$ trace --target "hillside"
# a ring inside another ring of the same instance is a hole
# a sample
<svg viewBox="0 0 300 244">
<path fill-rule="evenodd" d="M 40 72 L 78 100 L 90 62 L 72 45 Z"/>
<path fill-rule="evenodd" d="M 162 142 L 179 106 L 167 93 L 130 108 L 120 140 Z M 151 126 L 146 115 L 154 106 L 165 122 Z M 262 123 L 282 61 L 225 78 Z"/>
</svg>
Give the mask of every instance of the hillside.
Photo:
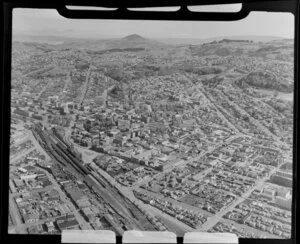
<svg viewBox="0 0 300 244">
<path fill-rule="evenodd" d="M 254 71 L 249 73 L 249 74 L 237 81 L 238 86 L 243 86 L 246 84 L 250 86 L 258 88 L 271 89 L 283 92 L 292 92 L 293 90 L 293 84 L 291 80 L 283 79 L 278 79 L 275 74 L 270 73 L 272 72 L 268 72 L 261 70 L 257 70 L 259 71 Z"/>
<path fill-rule="evenodd" d="M 76 56 L 76 62 L 91 63 L 104 74 L 114 80 L 120 82 L 129 83 L 135 80 L 153 76 L 163 76 L 178 73 L 186 73 L 200 77 L 218 75 L 227 79 L 223 83 L 234 81 L 235 84 L 241 87 L 249 86 L 258 88 L 273 89 L 284 92 L 290 92 L 293 88 L 293 40 L 284 39 L 258 43 L 251 40 L 235 39 L 225 38 L 220 40 L 198 45 L 183 45 L 177 46 L 165 44 L 146 38 L 136 34 L 132 34 L 118 39 L 94 40 L 67 40 L 62 44 L 53 45 L 45 43 L 25 42 L 13 42 L 13 56 L 15 52 L 26 52 L 28 56 L 24 62 L 29 64 L 39 58 L 39 56 L 48 53 L 57 54 L 53 57 L 58 60 L 65 59 L 64 56 L 70 56 L 69 60 L 73 60 Z M 63 64 L 63 67 L 68 67 L 70 62 Z M 89 55 L 91 59 L 86 59 Z M 16 64 L 13 69 L 17 69 Z"/>
</svg>

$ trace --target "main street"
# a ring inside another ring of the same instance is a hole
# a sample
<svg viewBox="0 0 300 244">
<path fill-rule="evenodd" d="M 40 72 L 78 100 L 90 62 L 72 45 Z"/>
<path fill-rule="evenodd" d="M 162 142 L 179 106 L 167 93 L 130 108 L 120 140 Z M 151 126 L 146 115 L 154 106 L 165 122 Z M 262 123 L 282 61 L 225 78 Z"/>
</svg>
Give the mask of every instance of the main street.
<svg viewBox="0 0 300 244">
<path fill-rule="evenodd" d="M 195 84 L 195 89 L 203 96 L 216 111 L 219 117 L 224 121 L 225 121 L 230 128 L 231 129 L 237 133 L 240 133 L 238 129 L 222 114 L 214 103 L 209 95 L 205 93 L 205 92 L 201 84 L 200 83 L 196 85 Z M 190 80 L 191 79 L 187 74 L 185 77 Z"/>
<path fill-rule="evenodd" d="M 67 74 L 66 80 L 65 80 L 63 89 L 61 91 L 58 96 L 59 96 L 60 99 L 62 99 L 64 95 L 64 94 L 67 90 L 68 87 L 71 82 L 71 71 L 68 71 Z"/>
<path fill-rule="evenodd" d="M 13 196 L 10 193 L 9 200 L 9 208 L 11 215 L 14 220 L 14 223 L 15 221 L 16 225 L 19 225 L 23 223 L 22 218 Z"/>
<path fill-rule="evenodd" d="M 202 93 L 210 103 L 211 106 L 216 109 L 217 115 L 221 118 L 222 118 L 223 122 L 224 120 L 230 128 L 237 133 L 240 133 L 240 131 L 228 120 L 213 102 L 210 96 L 206 95 L 204 92 L 204 91 L 200 84 L 198 87 Z"/>
<path fill-rule="evenodd" d="M 86 75 L 86 79 L 84 85 L 82 89 L 81 98 L 80 96 L 79 104 L 82 105 L 87 91 L 88 84 L 90 79 L 90 75 L 92 71 L 92 66 L 90 66 L 88 70 Z"/>
<path fill-rule="evenodd" d="M 51 64 L 53 65 L 49 65 L 49 66 L 34 70 L 22 75 L 21 74 L 21 78 L 24 78 L 30 75 L 32 75 L 44 73 L 49 71 L 55 68 L 55 65 Z"/>
<path fill-rule="evenodd" d="M 35 150 L 35 147 L 34 147 L 27 149 L 18 154 L 11 157 L 10 158 L 10 163 L 12 163 L 16 161 L 17 161 L 31 152 Z"/>
</svg>

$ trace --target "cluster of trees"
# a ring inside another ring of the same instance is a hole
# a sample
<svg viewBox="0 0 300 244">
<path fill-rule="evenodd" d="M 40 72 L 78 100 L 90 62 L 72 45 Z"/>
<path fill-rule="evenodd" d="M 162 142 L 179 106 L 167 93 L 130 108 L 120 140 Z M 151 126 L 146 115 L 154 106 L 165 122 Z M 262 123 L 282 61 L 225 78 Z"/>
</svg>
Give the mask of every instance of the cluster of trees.
<svg viewBox="0 0 300 244">
<path fill-rule="evenodd" d="M 40 69 L 37 71 L 31 71 L 31 73 L 27 74 L 27 77 L 31 78 L 35 78 L 35 79 L 39 78 L 43 78 L 44 77 L 43 74 L 52 70 L 53 68 L 54 70 L 54 66 L 49 66 L 51 67 L 45 67 L 44 69 Z"/>
<path fill-rule="evenodd" d="M 227 48 L 223 47 L 219 47 L 221 48 L 216 49 L 215 54 L 219 56 L 227 56 L 231 54 L 231 51 Z"/>
<path fill-rule="evenodd" d="M 104 71 L 104 75 L 110 77 L 110 78 L 119 82 L 123 82 L 125 83 L 129 82 L 132 78 L 132 76 L 131 75 L 127 73 L 119 67 L 106 67 L 106 70 Z"/>
<path fill-rule="evenodd" d="M 88 143 L 86 141 L 78 139 L 74 137 L 72 138 L 74 142 L 75 143 L 83 147 L 88 147 Z"/>
<path fill-rule="evenodd" d="M 285 103 L 282 99 L 271 99 L 266 102 L 276 110 L 279 112 L 284 113 L 284 112 L 289 110 L 286 101 Z M 275 95 L 274 93 L 274 97 L 276 98 Z"/>
<path fill-rule="evenodd" d="M 57 125 L 65 127 L 68 127 L 70 124 L 71 118 L 67 116 L 50 116 L 52 117 L 48 117 L 48 123 Z"/>
<path fill-rule="evenodd" d="M 217 74 L 219 74 L 223 72 L 223 69 L 220 67 L 212 66 L 214 67 L 198 67 L 186 66 L 182 68 L 185 72 L 194 73 L 200 75 Z"/>
<path fill-rule="evenodd" d="M 141 48 L 140 47 L 136 48 L 122 48 L 124 49 L 118 48 L 110 49 L 94 51 L 95 50 L 87 50 L 87 53 L 90 54 L 96 54 L 101 55 L 106 53 L 115 52 L 136 52 L 145 50 L 145 48 Z"/>
<path fill-rule="evenodd" d="M 124 93 L 122 87 L 119 85 L 115 85 L 108 93 L 108 95 L 114 98 L 122 98 L 124 97 Z"/>
<path fill-rule="evenodd" d="M 81 70 L 88 69 L 89 68 L 89 64 L 85 62 L 79 62 L 75 64 L 75 68 Z"/>
<path fill-rule="evenodd" d="M 223 39 L 218 42 L 219 43 L 227 43 L 236 42 L 249 43 L 253 43 L 253 40 L 239 40 L 227 39 Z"/>
<path fill-rule="evenodd" d="M 268 72 L 262 71 L 254 71 L 252 72 L 251 72 L 246 76 L 237 81 L 236 84 L 241 87 L 245 87 L 246 83 L 247 84 L 254 87 L 268 89 L 274 89 L 278 91 L 287 92 L 291 92 L 293 91 L 293 87 L 289 82 L 279 81 L 279 79 L 273 74 Z"/>
<path fill-rule="evenodd" d="M 224 77 L 222 77 L 214 76 L 213 78 L 202 81 L 202 84 L 208 86 L 210 88 L 216 87 L 221 82 L 224 80 Z"/>
</svg>

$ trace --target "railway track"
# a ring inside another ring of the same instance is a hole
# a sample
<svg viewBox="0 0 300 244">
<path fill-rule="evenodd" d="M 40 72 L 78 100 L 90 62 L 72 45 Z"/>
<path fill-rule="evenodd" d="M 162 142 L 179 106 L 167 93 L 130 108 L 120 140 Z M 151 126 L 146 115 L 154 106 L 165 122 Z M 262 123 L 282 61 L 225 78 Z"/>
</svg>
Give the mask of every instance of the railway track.
<svg viewBox="0 0 300 244">
<path fill-rule="evenodd" d="M 82 179 L 87 186 L 97 193 L 113 208 L 117 215 L 121 216 L 127 223 L 129 228 L 139 228 L 139 223 L 128 209 L 128 207 L 124 198 L 116 193 L 113 189 L 113 187 L 108 184 L 105 179 L 104 179 L 94 172 L 93 169 L 83 166 L 81 159 L 77 158 L 69 147 L 56 138 L 54 133 L 49 133 L 49 131 L 43 129 L 42 124 L 36 124 L 33 129 L 33 133 L 41 145 L 47 152 L 51 157 L 76 176 L 76 178 Z"/>
</svg>

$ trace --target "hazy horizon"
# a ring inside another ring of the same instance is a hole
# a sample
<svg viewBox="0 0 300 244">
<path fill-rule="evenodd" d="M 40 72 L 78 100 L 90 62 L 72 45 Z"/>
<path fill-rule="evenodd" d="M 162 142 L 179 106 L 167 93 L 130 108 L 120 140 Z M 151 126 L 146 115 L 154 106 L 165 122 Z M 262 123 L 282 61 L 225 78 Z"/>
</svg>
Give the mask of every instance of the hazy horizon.
<svg viewBox="0 0 300 244">
<path fill-rule="evenodd" d="M 62 17 L 55 9 L 13 9 L 13 36 L 50 36 L 63 38 L 96 39 L 121 38 L 133 34 L 137 34 L 143 37 L 151 39 L 202 39 L 219 38 L 225 36 L 248 36 L 284 38 L 294 38 L 294 16 L 289 13 L 252 12 L 244 19 L 237 21 L 209 21 L 170 21 L 148 20 L 99 20 L 77 19 L 69 19 Z"/>
<path fill-rule="evenodd" d="M 16 37 L 23 37 L 21 36 L 28 37 L 48 37 L 72 39 L 84 39 L 99 40 L 114 39 L 118 39 L 127 37 L 133 35 L 137 35 L 143 38 L 156 40 L 154 39 L 189 39 L 202 40 L 224 38 L 231 38 L 229 37 L 235 38 L 239 38 L 239 37 L 243 38 L 250 37 L 254 38 L 257 37 L 257 38 L 264 37 L 268 38 L 285 39 L 295 39 L 292 37 L 274 36 L 268 35 L 270 36 L 264 35 L 241 35 L 221 36 L 214 36 L 206 38 L 196 37 L 166 37 L 168 36 L 162 37 L 148 37 L 143 35 L 139 33 L 133 33 L 123 36 L 116 36 L 118 35 L 112 36 L 92 37 L 80 36 L 82 37 L 73 37 L 61 35 L 51 34 L 45 34 L 47 35 L 42 34 L 38 35 L 39 34 L 24 34 L 26 33 L 20 34 L 19 33 L 14 35 Z"/>
</svg>

